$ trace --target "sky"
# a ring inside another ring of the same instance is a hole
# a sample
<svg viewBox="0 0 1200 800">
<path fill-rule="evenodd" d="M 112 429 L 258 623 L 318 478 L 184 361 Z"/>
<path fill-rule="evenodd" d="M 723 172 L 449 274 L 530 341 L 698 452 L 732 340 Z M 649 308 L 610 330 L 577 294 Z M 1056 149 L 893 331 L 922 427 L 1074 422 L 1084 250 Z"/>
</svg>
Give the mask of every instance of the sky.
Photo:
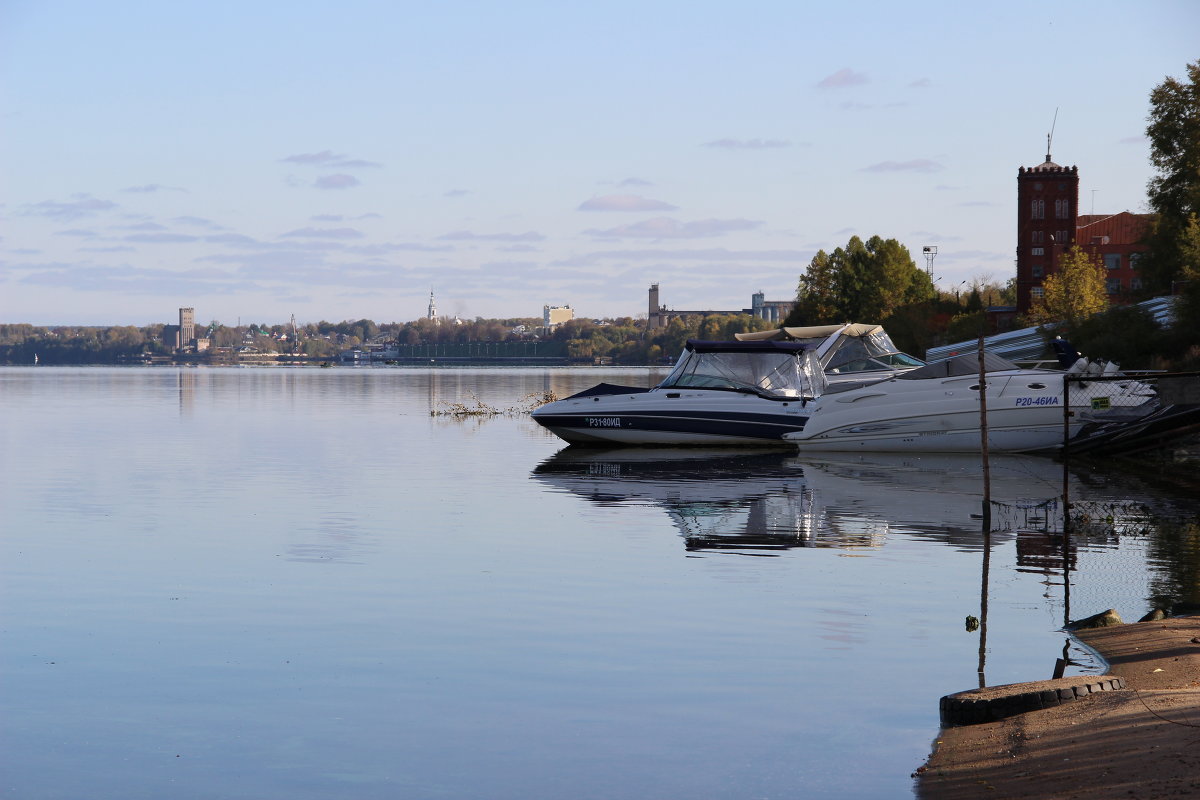
<svg viewBox="0 0 1200 800">
<path fill-rule="evenodd" d="M 645 316 L 650 283 L 671 309 L 741 309 L 761 289 L 769 300 L 789 300 L 814 253 L 845 245 L 851 236 L 896 238 L 924 268 L 923 247 L 937 247 L 932 276 L 944 290 L 1014 275 L 1017 168 L 1044 162 L 1050 130 L 1054 162 L 1080 168 L 1080 213 L 1144 212 L 1151 168 L 1145 130 L 1151 89 L 1200 57 L 1200 3 L 1189 0 L 934 2 L 554 2 L 179 0 L 0 0 L 0 323 L 139 326 L 176 319 L 179 306 L 195 307 L 197 324 L 371 319 L 396 323 L 423 317 L 432 291 L 440 314 L 489 318 L 540 317 L 544 305 L 570 305 L 579 317 Z"/>
</svg>

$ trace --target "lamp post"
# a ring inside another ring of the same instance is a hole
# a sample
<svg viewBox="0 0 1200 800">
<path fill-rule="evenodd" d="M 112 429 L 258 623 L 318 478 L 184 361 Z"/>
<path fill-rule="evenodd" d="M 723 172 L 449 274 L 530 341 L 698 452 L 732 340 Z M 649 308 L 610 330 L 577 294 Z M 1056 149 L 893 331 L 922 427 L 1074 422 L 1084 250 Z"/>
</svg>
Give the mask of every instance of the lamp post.
<svg viewBox="0 0 1200 800">
<path fill-rule="evenodd" d="M 932 281 L 932 268 L 933 262 L 938 250 L 937 246 L 924 246 L 922 250 L 927 266 L 927 273 Z"/>
</svg>

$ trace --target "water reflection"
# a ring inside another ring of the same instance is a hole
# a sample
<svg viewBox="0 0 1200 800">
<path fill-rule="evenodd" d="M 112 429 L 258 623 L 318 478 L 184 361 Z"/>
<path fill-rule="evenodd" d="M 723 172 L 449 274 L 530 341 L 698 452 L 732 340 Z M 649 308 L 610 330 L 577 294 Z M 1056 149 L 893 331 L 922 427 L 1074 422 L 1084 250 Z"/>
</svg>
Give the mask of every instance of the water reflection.
<svg viewBox="0 0 1200 800">
<path fill-rule="evenodd" d="M 764 555 L 798 547 L 879 548 L 890 532 L 924 538 L 973 552 L 984 546 L 981 530 L 982 497 L 977 457 L 948 455 L 914 457 L 888 454 L 854 455 L 839 459 L 823 459 L 780 452 L 685 449 L 604 449 L 565 448 L 535 468 L 533 478 L 561 491 L 570 492 L 598 505 L 657 504 L 672 518 L 689 552 L 719 552 Z M 1000 498 L 998 532 L 993 534 L 993 544 L 1009 541 L 1019 532 L 1030 540 L 1030 552 L 1054 547 L 1054 538 L 1046 538 L 1059 514 L 1055 500 L 1062 467 L 1044 459 L 1014 457 L 993 460 L 993 498 Z"/>
</svg>

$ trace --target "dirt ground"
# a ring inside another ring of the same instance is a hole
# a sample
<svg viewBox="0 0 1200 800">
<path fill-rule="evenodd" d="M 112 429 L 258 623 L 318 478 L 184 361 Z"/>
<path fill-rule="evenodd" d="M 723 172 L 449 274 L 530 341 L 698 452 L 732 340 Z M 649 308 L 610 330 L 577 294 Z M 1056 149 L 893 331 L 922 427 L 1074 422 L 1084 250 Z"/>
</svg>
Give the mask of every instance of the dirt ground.
<svg viewBox="0 0 1200 800">
<path fill-rule="evenodd" d="M 968 798 L 1108 799 L 1143 800 L 1178 797 L 1200 797 L 1200 616 L 1188 616 L 1081 631 L 1075 635 L 1102 655 L 1110 664 L 1109 674 L 1123 678 L 1126 688 L 1092 695 L 1054 708 L 1028 712 L 990 723 L 943 728 L 930 759 L 916 774 L 917 797 L 923 800 L 962 800 Z"/>
</svg>

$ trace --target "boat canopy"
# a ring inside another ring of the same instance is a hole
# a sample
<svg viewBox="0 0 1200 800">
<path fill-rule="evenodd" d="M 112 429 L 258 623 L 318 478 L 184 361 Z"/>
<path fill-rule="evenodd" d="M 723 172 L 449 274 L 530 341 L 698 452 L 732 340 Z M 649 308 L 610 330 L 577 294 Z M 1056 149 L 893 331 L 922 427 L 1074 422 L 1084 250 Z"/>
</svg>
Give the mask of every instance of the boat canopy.
<svg viewBox="0 0 1200 800">
<path fill-rule="evenodd" d="M 797 327 L 782 327 L 767 331 L 740 333 L 735 334 L 735 338 L 741 341 L 793 340 L 810 340 L 825 339 L 836 333 L 843 333 L 849 336 L 860 336 L 883 331 L 882 326 L 875 324 L 846 323 L 834 325 Z"/>
<path fill-rule="evenodd" d="M 899 351 L 882 326 L 874 324 L 848 323 L 841 325 L 802 327 L 784 327 L 770 331 L 735 334 L 740 341 L 807 341 L 818 343 L 817 355 L 824 369 L 833 375 L 881 371 L 895 371 L 915 368 L 925 364 L 921 360 Z"/>
<path fill-rule="evenodd" d="M 689 340 L 675 368 L 657 388 L 704 388 L 751 392 L 775 399 L 816 398 L 825 391 L 826 379 L 816 355 L 815 345 L 809 342 L 767 341 L 713 341 Z"/>
<path fill-rule="evenodd" d="M 896 375 L 898 379 L 909 380 L 977 375 L 980 371 L 978 354 L 974 353 L 967 353 L 928 364 L 922 367 Z M 1001 356 L 984 351 L 984 372 L 998 372 L 1021 369 L 1016 365 Z"/>
</svg>

